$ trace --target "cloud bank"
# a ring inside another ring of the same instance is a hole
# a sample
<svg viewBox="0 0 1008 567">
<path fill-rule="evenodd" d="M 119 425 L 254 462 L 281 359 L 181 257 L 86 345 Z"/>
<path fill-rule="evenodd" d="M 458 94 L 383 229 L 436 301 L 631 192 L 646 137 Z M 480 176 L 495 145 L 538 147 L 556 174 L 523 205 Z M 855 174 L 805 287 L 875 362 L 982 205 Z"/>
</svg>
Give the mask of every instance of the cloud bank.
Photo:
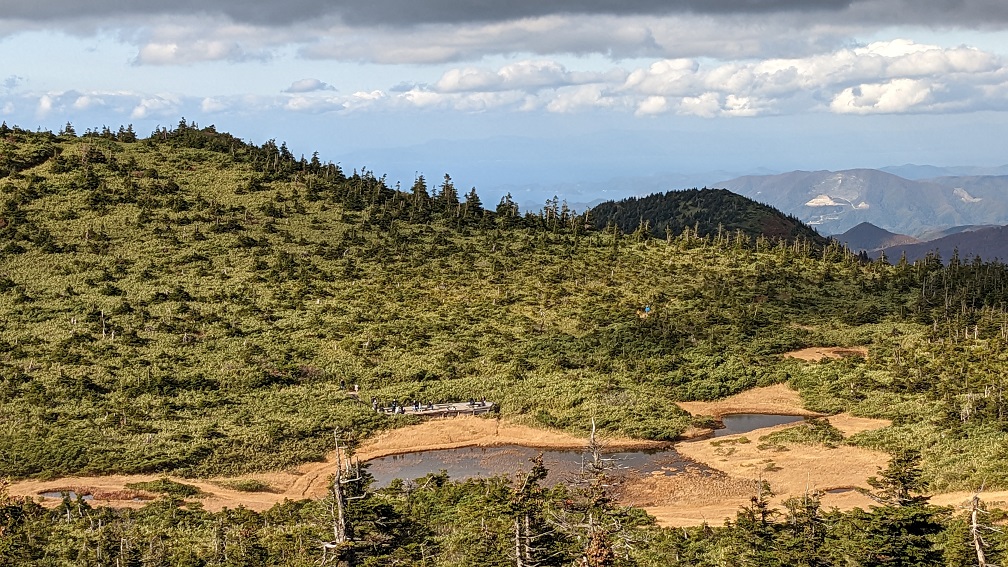
<svg viewBox="0 0 1008 567">
<path fill-rule="evenodd" d="M 9 19 L 52 22 L 88 18 L 201 14 L 222 15 L 234 22 L 273 27 L 308 22 L 327 17 L 337 18 L 351 25 L 412 27 L 425 24 L 456 24 L 498 22 L 557 15 L 626 16 L 664 17 L 688 14 L 711 15 L 752 15 L 809 14 L 850 23 L 870 24 L 917 23 L 933 25 L 1003 25 L 1008 19 L 1008 5 L 998 0 L 959 0 L 955 2 L 918 2 L 911 0 L 556 0 L 549 2 L 538 0 L 511 0 L 507 2 L 460 3 L 453 0 L 295 0 L 279 3 L 272 0 L 177 0 L 170 2 L 103 0 L 84 2 L 73 0 L 36 0 L 32 2 L 5 0 L 0 3 L 0 11 Z"/>
<path fill-rule="evenodd" d="M 121 92 L 50 92 L 6 101 L 20 106 L 35 105 L 39 117 L 65 111 L 105 108 L 136 118 L 172 118 L 192 106 L 206 113 L 280 111 L 307 114 L 436 109 L 466 112 L 492 111 L 571 113 L 601 110 L 645 117 L 668 114 L 707 117 L 744 117 L 821 112 L 856 115 L 953 113 L 983 110 L 1008 110 L 1008 68 L 1000 55 L 968 47 L 947 48 L 898 39 L 797 58 L 772 58 L 739 62 L 714 62 L 693 58 L 663 59 L 638 67 L 611 66 L 608 70 L 590 71 L 571 70 L 559 62 L 547 59 L 518 61 L 497 67 L 463 66 L 449 68 L 434 81 L 340 94 L 330 85 L 316 78 L 297 80 L 277 95 L 188 98 L 180 95 Z"/>
<path fill-rule="evenodd" d="M 500 54 L 565 55 L 601 55 L 616 60 L 640 57 L 663 58 L 696 57 L 735 58 L 795 57 L 834 49 L 848 44 L 853 34 L 868 35 L 874 30 L 911 25 L 937 29 L 1005 30 L 1008 25 L 1008 4 L 1000 0 L 958 0 L 954 2 L 918 2 L 907 0 L 577 0 L 458 3 L 452 0 L 292 0 L 281 3 L 270 0 L 178 0 L 171 2 L 100 0 L 85 2 L 65 0 L 0 0 L 0 35 L 27 29 L 59 29 L 74 35 L 113 33 L 136 48 L 135 63 L 143 65 L 185 65 L 210 61 L 263 61 L 292 46 L 307 58 L 391 64 L 432 64 L 469 61 Z"/>
</svg>

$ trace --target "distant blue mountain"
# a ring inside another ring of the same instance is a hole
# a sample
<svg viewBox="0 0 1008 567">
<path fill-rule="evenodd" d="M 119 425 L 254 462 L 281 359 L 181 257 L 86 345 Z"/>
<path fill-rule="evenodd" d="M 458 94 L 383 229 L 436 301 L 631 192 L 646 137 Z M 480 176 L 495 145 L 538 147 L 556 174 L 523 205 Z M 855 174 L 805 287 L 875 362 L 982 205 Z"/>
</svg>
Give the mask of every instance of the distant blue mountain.
<svg viewBox="0 0 1008 567">
<path fill-rule="evenodd" d="M 911 180 L 925 180 L 939 177 L 962 176 L 999 176 L 1008 175 L 1008 165 L 994 167 L 964 166 L 943 167 L 927 165 L 904 164 L 899 166 L 891 166 L 880 168 L 880 170 L 889 173 Z"/>
<path fill-rule="evenodd" d="M 986 261 L 997 260 L 1008 263 L 1008 226 L 999 226 L 961 232 L 926 242 L 888 247 L 883 250 L 887 260 L 892 263 L 898 262 L 904 254 L 910 263 L 923 258 L 929 254 L 938 254 L 944 262 L 948 262 L 954 255 L 958 255 L 961 261 L 969 261 L 977 256 Z M 870 255 L 877 258 L 881 252 L 875 252 Z"/>
<path fill-rule="evenodd" d="M 816 228 L 822 234 L 841 234 L 859 224 L 867 222 L 895 233 L 918 236 L 929 231 L 964 225 L 1008 225 L 1008 176 L 959 176 L 912 180 L 879 170 L 869 169 L 856 169 L 841 171 L 800 171 L 768 176 L 746 176 L 716 183 L 714 187 L 722 187 L 777 208 Z"/>
</svg>

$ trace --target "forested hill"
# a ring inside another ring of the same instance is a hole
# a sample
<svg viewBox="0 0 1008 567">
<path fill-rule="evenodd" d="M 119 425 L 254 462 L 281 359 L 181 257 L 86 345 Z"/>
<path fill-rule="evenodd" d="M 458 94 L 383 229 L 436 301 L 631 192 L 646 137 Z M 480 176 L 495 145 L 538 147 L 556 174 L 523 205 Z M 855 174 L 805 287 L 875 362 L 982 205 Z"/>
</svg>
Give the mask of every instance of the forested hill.
<svg viewBox="0 0 1008 567">
<path fill-rule="evenodd" d="M 669 235 L 678 235 L 686 229 L 697 231 L 701 236 L 712 236 L 724 233 L 732 235 L 739 231 L 751 238 L 762 236 L 774 239 L 788 239 L 803 238 L 822 246 L 827 240 L 795 217 L 786 215 L 778 210 L 724 189 L 694 189 L 657 193 L 644 197 L 631 197 L 623 200 L 604 202 L 591 209 L 591 222 L 597 230 L 613 224 L 627 234 L 645 228 L 654 237 L 663 238 Z"/>
</svg>

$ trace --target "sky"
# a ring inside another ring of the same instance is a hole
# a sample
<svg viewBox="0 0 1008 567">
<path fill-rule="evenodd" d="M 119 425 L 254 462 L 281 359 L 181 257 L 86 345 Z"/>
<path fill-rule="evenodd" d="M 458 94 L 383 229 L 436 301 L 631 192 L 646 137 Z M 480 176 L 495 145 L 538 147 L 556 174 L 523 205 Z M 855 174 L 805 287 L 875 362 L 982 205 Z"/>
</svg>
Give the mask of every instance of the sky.
<svg viewBox="0 0 1008 567">
<path fill-rule="evenodd" d="M 509 189 L 532 202 L 555 193 L 572 200 L 595 198 L 605 187 L 671 189 L 707 184 L 748 173 L 916 164 L 998 166 L 1008 163 L 1002 134 L 1008 130 L 1008 3 L 1001 0 L 335 0 L 32 0 L 0 0 L 0 119 L 26 128 L 59 131 L 68 121 L 79 131 L 130 124 L 142 135 L 184 120 L 223 130 L 255 143 L 285 140 L 292 151 L 338 163 L 347 171 L 365 168 L 408 187 L 418 174 L 437 181 L 449 172 L 458 186 L 478 188 L 486 201 Z"/>
</svg>

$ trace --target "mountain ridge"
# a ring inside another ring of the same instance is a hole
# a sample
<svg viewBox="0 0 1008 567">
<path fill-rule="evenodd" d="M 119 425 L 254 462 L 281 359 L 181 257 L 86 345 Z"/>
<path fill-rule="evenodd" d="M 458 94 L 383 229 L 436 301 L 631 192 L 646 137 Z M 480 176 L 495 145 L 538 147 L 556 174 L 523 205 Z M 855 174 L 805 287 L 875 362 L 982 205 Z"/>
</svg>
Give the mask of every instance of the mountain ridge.
<svg viewBox="0 0 1008 567">
<path fill-rule="evenodd" d="M 800 219 L 825 234 L 840 234 L 863 222 L 868 222 L 896 233 L 916 235 L 932 230 L 962 225 L 1008 224 L 1008 177 L 996 176 L 936 178 L 928 180 L 909 180 L 884 171 L 871 169 L 851 169 L 839 171 L 797 171 L 767 176 L 745 176 L 722 182 L 717 185 L 777 208 Z"/>
</svg>

